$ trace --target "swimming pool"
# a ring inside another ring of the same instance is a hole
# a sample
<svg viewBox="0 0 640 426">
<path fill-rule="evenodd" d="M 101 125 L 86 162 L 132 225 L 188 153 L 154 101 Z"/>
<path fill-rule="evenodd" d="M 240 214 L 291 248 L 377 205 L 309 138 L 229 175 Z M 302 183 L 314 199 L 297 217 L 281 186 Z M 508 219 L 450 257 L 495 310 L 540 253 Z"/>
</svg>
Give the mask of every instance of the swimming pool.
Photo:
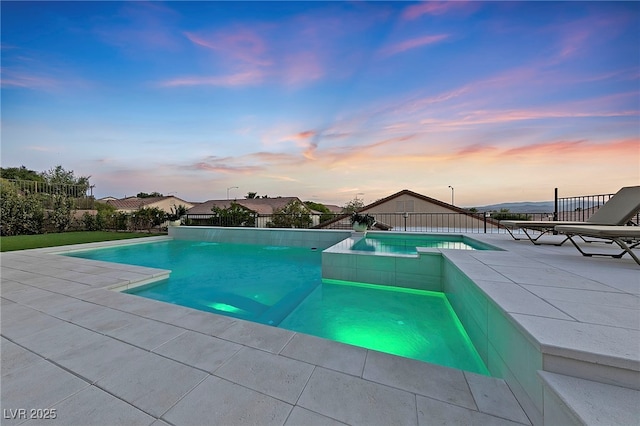
<svg viewBox="0 0 640 426">
<path fill-rule="evenodd" d="M 377 234 L 373 235 L 368 235 L 356 242 L 350 250 L 380 253 L 405 254 L 417 254 L 417 247 L 436 248 L 464 250 L 495 250 L 495 248 L 487 244 L 459 235 L 450 235 L 446 234 L 440 235 L 402 235 L 394 234 L 389 235 Z"/>
<path fill-rule="evenodd" d="M 270 325 L 398 355 L 484 374 L 488 372 L 470 341 L 444 294 L 426 291 L 321 279 L 321 251 L 306 248 L 173 240 L 163 242 L 138 244 L 119 247 L 69 253 L 70 256 L 172 270 L 169 279 L 127 291 L 137 295 L 202 310 Z"/>
</svg>

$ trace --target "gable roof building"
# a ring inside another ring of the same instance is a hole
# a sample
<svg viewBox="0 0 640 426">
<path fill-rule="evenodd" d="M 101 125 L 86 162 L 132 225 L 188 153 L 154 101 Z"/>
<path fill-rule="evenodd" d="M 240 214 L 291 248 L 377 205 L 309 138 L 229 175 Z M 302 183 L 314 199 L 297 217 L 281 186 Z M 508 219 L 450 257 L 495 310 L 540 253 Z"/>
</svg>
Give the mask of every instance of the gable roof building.
<svg viewBox="0 0 640 426">
<path fill-rule="evenodd" d="M 484 217 L 480 214 L 470 212 L 448 203 L 405 189 L 361 208 L 357 212 L 374 216 L 377 222 L 389 227 L 393 230 L 419 230 L 426 231 L 478 229 L 484 227 Z M 349 215 L 345 215 L 320 225 L 321 227 L 334 228 L 346 228 L 350 227 Z M 498 225 L 496 221 L 488 219 L 487 226 L 494 227 Z"/>
</svg>

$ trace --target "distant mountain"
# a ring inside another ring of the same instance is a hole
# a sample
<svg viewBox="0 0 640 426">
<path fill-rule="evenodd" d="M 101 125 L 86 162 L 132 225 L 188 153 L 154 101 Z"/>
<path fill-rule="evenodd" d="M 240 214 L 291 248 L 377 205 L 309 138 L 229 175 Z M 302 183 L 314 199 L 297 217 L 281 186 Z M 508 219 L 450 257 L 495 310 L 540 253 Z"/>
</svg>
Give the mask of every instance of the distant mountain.
<svg viewBox="0 0 640 426">
<path fill-rule="evenodd" d="M 521 202 L 505 203 L 483 206 L 474 206 L 479 212 L 490 211 L 499 211 L 502 209 L 507 209 L 511 212 L 516 213 L 550 213 L 554 211 L 554 201 L 545 201 L 543 202 Z"/>
</svg>

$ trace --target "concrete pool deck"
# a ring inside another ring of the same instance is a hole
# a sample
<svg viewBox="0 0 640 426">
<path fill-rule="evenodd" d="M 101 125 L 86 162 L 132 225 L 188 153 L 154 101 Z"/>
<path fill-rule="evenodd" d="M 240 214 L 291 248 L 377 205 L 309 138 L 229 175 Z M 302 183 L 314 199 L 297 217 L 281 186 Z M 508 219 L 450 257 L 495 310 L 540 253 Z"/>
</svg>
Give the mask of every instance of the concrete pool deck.
<svg viewBox="0 0 640 426">
<path fill-rule="evenodd" d="M 107 290 L 163 276 L 167 271 L 60 256 L 61 248 L 1 253 L 1 386 L 2 424 L 135 424 L 148 425 L 251 424 L 298 425 L 327 424 L 379 425 L 474 424 L 635 424 L 640 415 L 640 267 L 627 256 L 621 259 L 582 257 L 573 246 L 535 246 L 503 234 L 469 234 L 473 238 L 504 248 L 504 252 L 443 251 L 443 255 L 505 311 L 543 352 L 540 381 L 545 412 L 537 414 L 514 396 L 519 393 L 503 380 L 398 357 L 280 329 L 208 313 Z M 52 415 L 55 409 L 55 420 L 30 419 L 31 415 Z M 88 247 L 123 244 L 114 242 L 83 246 Z"/>
</svg>

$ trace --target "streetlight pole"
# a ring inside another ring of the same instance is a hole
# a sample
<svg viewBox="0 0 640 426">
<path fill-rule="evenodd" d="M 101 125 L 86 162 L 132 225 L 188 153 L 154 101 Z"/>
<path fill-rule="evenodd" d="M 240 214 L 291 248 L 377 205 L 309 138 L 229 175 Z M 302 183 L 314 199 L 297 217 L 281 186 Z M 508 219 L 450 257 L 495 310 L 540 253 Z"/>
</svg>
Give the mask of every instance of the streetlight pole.
<svg viewBox="0 0 640 426">
<path fill-rule="evenodd" d="M 228 187 L 227 190 L 227 200 L 231 199 L 229 197 L 229 193 L 230 189 L 238 189 L 238 187 L 236 186 L 231 186 L 233 187 Z"/>
<path fill-rule="evenodd" d="M 448 186 L 451 190 L 451 205 L 454 205 L 454 187 L 450 185 Z"/>
</svg>

